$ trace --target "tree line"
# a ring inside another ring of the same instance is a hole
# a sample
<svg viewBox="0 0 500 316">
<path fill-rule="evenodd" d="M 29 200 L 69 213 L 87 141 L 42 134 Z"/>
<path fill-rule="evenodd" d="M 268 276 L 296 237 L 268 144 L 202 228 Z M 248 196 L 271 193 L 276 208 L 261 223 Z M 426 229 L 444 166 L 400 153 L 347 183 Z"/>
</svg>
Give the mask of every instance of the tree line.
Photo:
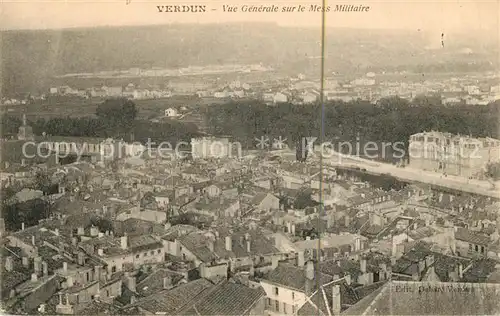
<svg viewBox="0 0 500 316">
<path fill-rule="evenodd" d="M 129 141 L 136 141 L 145 143 L 150 139 L 154 142 L 161 142 L 168 141 L 174 144 L 180 140 L 187 140 L 198 135 L 198 131 L 196 125 L 173 121 L 163 122 L 154 122 L 136 119 L 138 111 L 134 102 L 126 99 L 109 99 L 98 105 L 95 117 L 58 117 L 47 119 L 42 118 L 29 122 L 33 129 L 33 132 L 37 135 L 49 135 L 83 137 L 114 138 L 119 138 Z M 2 117 L 1 131 L 3 135 L 15 135 L 23 122 L 17 117 L 6 115 Z"/>
<path fill-rule="evenodd" d="M 271 138 L 280 136 L 287 139 L 289 144 L 294 145 L 306 136 L 320 137 L 323 122 L 324 141 L 357 141 L 355 140 L 392 143 L 401 142 L 407 147 L 410 135 L 421 132 L 433 130 L 477 137 L 488 137 L 499 138 L 498 120 L 500 102 L 496 101 L 487 105 L 471 105 L 459 104 L 451 106 L 442 105 L 440 98 L 432 96 L 426 97 L 422 96 L 410 101 L 396 97 L 383 98 L 376 103 L 359 100 L 347 102 L 339 101 L 329 101 L 325 104 L 297 105 L 287 103 L 272 105 L 259 101 L 231 102 L 219 105 L 213 105 L 207 108 L 206 118 L 211 134 L 230 135 L 235 139 L 250 146 L 255 146 L 255 139 L 265 135 Z"/>
</svg>

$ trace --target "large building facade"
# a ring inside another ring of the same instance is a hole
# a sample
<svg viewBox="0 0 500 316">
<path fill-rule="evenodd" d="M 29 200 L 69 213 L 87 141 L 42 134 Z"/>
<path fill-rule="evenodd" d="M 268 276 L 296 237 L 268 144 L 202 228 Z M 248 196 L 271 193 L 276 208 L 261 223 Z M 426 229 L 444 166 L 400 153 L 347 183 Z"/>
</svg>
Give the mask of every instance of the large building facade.
<svg viewBox="0 0 500 316">
<path fill-rule="evenodd" d="M 470 178 L 479 178 L 483 176 L 485 168 L 489 163 L 500 161 L 500 140 L 489 138 L 474 138 L 467 136 L 462 136 L 432 131 L 415 134 L 410 136 L 409 145 L 409 166 L 413 168 L 438 172 L 443 174 L 460 176 Z"/>
</svg>

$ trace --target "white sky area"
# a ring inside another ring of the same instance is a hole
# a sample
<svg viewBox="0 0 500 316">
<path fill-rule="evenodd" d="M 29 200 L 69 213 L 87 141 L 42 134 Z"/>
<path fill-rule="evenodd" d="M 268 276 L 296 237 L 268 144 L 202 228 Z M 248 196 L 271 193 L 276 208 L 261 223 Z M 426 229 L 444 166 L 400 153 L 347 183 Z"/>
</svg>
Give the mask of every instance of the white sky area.
<svg viewBox="0 0 500 316">
<path fill-rule="evenodd" d="M 224 13 L 222 9 L 223 4 L 244 5 L 266 5 L 289 6 L 303 4 L 308 8 L 312 4 L 321 5 L 321 1 L 283 0 L 270 0 L 266 2 L 257 0 L 241 1 L 202 0 L 198 2 L 191 0 L 182 1 L 132 0 L 128 6 L 124 0 L 32 0 L 28 1 L 16 0 L 0 0 L 0 29 L 50 29 L 78 27 L 136 25 L 182 23 L 213 23 L 246 21 L 259 22 L 275 22 L 283 26 L 317 27 L 321 26 L 321 13 Z M 370 6 L 370 12 L 326 12 L 326 27 L 397 29 L 408 29 L 437 32 L 469 32 L 474 30 L 499 34 L 500 0 L 458 1 L 443 0 L 439 1 L 389 1 L 369 0 L 364 2 L 354 1 L 336 2 L 326 1 L 333 8 L 337 5 L 363 5 Z M 207 13 L 159 13 L 156 5 L 207 5 Z"/>
</svg>

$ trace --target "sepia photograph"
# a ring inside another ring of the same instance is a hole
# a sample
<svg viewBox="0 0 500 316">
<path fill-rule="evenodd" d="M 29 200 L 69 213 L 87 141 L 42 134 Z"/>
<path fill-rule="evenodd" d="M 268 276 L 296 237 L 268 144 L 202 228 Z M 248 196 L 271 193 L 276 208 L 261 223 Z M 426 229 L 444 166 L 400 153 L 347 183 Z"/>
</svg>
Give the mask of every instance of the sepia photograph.
<svg viewBox="0 0 500 316">
<path fill-rule="evenodd" d="M 500 315 L 500 0 L 385 0 L 347 1 L 305 0 L 5 0 L 0 2 L 0 297 L 0 313 L 7 315 L 327 316 L 352 315 Z"/>
</svg>

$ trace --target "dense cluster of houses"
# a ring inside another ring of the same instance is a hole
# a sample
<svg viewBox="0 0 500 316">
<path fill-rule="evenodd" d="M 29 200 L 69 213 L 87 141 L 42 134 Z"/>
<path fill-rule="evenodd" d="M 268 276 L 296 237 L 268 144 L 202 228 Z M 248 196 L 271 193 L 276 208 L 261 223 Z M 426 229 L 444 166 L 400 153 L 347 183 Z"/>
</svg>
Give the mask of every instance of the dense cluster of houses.
<svg viewBox="0 0 500 316">
<path fill-rule="evenodd" d="M 403 308 L 410 306 L 413 314 L 437 314 L 452 311 L 475 315 L 465 307 L 461 310 L 449 303 L 451 295 L 462 295 L 470 306 L 482 300 L 482 314 L 494 314 L 500 307 L 495 295 L 500 288 L 499 282 L 500 242 L 500 203 L 490 198 L 455 193 L 441 193 L 420 185 L 410 185 L 399 191 L 380 190 L 354 177 L 342 175 L 333 168 L 320 169 L 311 162 L 296 162 L 272 152 L 247 154 L 237 158 L 204 156 L 190 160 L 149 157 L 118 159 L 111 165 L 82 161 L 63 165 L 26 159 L 2 169 L 2 178 L 11 177 L 3 185 L 22 189 L 5 203 L 14 204 L 37 199 L 51 202 L 51 215 L 34 226 L 22 225 L 18 231 L 2 231 L 2 307 L 11 313 L 68 314 L 267 315 L 300 315 L 379 314 L 403 314 Z M 31 189 L 29 184 L 42 171 L 57 189 L 53 192 L 43 192 Z M 433 307 L 425 310 L 421 293 L 428 287 L 433 294 L 427 296 Z M 390 296 L 390 303 L 382 298 Z"/>
</svg>

